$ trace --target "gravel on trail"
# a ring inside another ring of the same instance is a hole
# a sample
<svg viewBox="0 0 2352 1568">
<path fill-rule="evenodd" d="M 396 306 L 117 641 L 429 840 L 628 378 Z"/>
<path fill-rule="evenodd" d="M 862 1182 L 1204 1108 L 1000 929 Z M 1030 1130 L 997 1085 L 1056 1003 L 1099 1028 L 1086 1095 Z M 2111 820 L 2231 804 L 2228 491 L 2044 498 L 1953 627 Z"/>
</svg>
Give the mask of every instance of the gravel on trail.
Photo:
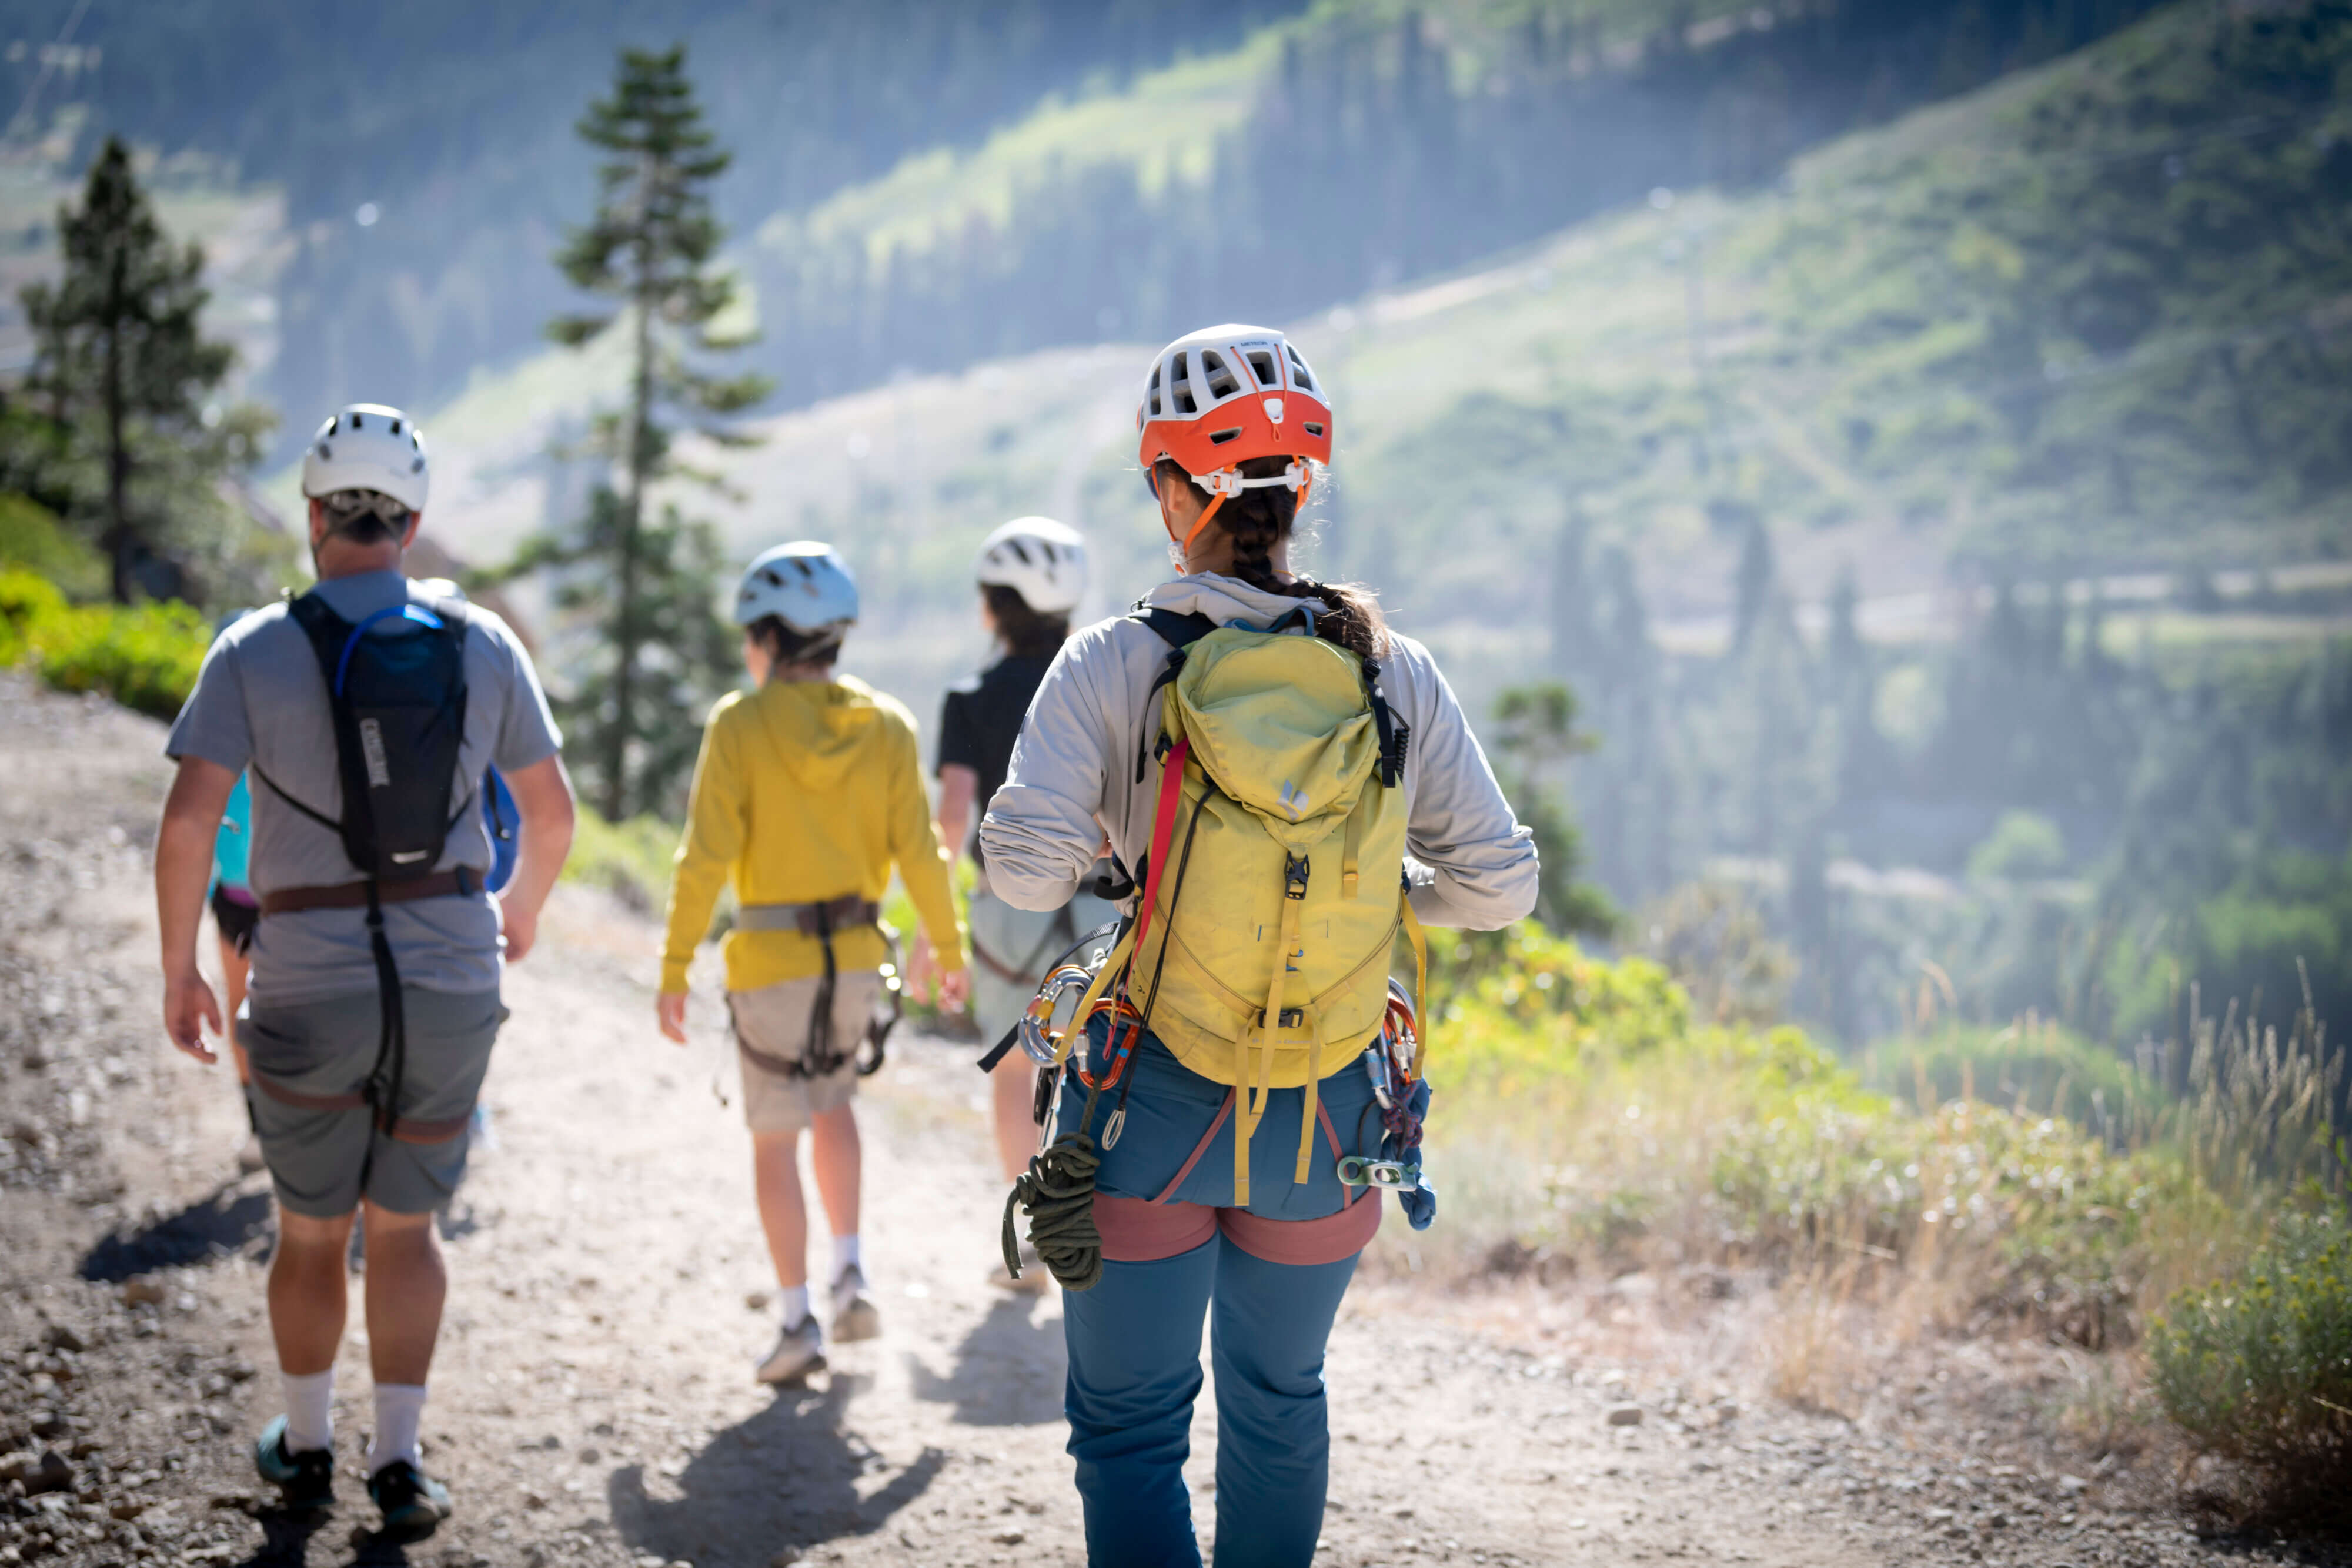
<svg viewBox="0 0 2352 1568">
<path fill-rule="evenodd" d="M 713 976 L 698 977 L 696 1045 L 681 1051 L 652 1029 L 653 928 L 604 896 L 565 888 L 549 909 L 538 951 L 507 977 L 511 1011 L 486 1093 L 489 1131 L 443 1225 L 453 1282 L 425 1424 L 428 1467 L 450 1484 L 459 1511 L 435 1538 L 403 1550 L 375 1539 L 358 1468 L 370 1406 L 360 1302 L 337 1375 L 338 1508 L 311 1526 L 278 1515 L 250 1469 L 250 1437 L 280 1406 L 262 1299 L 270 1227 L 266 1179 L 234 1174 L 242 1118 L 229 1078 L 171 1051 L 159 1028 L 149 852 L 167 771 L 159 727 L 100 702 L 54 697 L 0 674 L 0 1565 L 408 1563 L 452 1567 L 1076 1563 L 1083 1550 L 1059 1408 L 1063 1365 L 1057 1298 L 1004 1294 L 987 1283 L 1002 1205 L 971 1048 L 905 1033 L 863 1098 L 866 1267 L 885 1318 L 880 1340 L 842 1347 L 808 1386 L 768 1391 L 749 1372 L 774 1329 L 773 1288 L 749 1196 L 748 1137 L 713 1088 L 723 1049 Z M 2175 1564 L 2315 1559 L 2200 1541 L 2138 1481 L 2022 1453 L 2011 1461 L 1941 1416 L 1890 1427 L 1777 1408 L 1707 1361 L 1708 1321 L 1636 1364 L 1539 1325 L 1623 1318 L 1627 1292 L 1516 1282 L 1443 1288 L 1384 1269 L 1351 1293 L 1330 1347 L 1334 1482 L 1320 1563 Z M 1214 1415 L 1203 1398 L 1189 1472 L 1204 1542 L 1213 1532 Z"/>
</svg>

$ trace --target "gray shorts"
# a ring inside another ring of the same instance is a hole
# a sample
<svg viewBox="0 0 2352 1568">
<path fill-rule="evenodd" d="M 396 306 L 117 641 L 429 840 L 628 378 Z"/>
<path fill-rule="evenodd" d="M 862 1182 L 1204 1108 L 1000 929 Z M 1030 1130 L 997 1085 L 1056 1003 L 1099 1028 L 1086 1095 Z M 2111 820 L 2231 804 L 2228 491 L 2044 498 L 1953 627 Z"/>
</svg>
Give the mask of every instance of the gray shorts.
<svg viewBox="0 0 2352 1568">
<path fill-rule="evenodd" d="M 841 972 L 836 978 L 833 1012 L 835 1048 L 849 1058 L 831 1074 L 814 1078 L 775 1071 L 739 1050 L 746 1124 L 754 1133 L 794 1133 L 810 1125 L 814 1117 L 845 1105 L 854 1098 L 858 1079 L 856 1064 L 883 986 L 878 971 L 858 969 Z M 727 992 L 738 1044 L 782 1061 L 799 1061 L 804 1058 L 820 977 L 810 976 L 749 991 Z"/>
<path fill-rule="evenodd" d="M 973 893 L 967 910 L 970 936 L 979 954 L 972 967 L 971 1007 L 983 1042 L 992 1048 L 1027 1009 L 1044 977 L 1044 969 L 1085 934 L 1117 915 L 1116 905 L 1082 893 L 1067 905 L 1068 922 L 1059 922 L 1055 912 L 1023 911 L 1004 903 L 983 886 Z M 995 971 L 989 959 L 1022 976 L 1009 980 Z"/>
<path fill-rule="evenodd" d="M 362 1197 L 391 1213 L 431 1213 L 449 1201 L 464 1172 L 471 1131 L 467 1126 L 505 1011 L 497 991 L 452 995 L 403 987 L 406 1047 L 398 1108 L 399 1120 L 414 1123 L 405 1136 L 397 1120 L 392 1137 L 373 1126 L 367 1108 L 324 1109 L 289 1102 L 257 1086 L 248 1091 L 264 1154 L 281 1205 L 298 1215 L 330 1219 L 353 1211 Z M 363 1087 L 376 1063 L 381 1032 L 380 998 L 370 993 L 283 1007 L 252 1003 L 236 1025 L 255 1073 L 300 1101 L 348 1096 Z M 427 1143 L 409 1139 L 453 1122 L 460 1124 L 453 1135 Z"/>
</svg>

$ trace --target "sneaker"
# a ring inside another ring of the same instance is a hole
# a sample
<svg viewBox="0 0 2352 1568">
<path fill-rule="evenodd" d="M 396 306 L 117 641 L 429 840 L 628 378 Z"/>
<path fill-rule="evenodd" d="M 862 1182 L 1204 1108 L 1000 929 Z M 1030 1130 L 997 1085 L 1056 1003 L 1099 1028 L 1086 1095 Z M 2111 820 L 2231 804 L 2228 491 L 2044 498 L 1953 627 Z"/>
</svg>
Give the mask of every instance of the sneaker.
<svg viewBox="0 0 2352 1568">
<path fill-rule="evenodd" d="M 796 1324 L 782 1328 L 775 1344 L 755 1367 L 755 1379 L 770 1385 L 795 1382 L 825 1366 L 823 1333 L 814 1314 L 808 1314 Z"/>
<path fill-rule="evenodd" d="M 877 1338 L 880 1333 L 879 1311 L 866 1293 L 866 1280 L 859 1266 L 852 1264 L 836 1278 L 832 1290 L 834 1315 L 832 1337 L 840 1343 Z"/>
<path fill-rule="evenodd" d="M 449 1495 L 445 1486 L 428 1478 L 412 1462 L 400 1458 L 383 1467 L 368 1482 L 368 1491 L 383 1515 L 382 1535 L 400 1542 L 412 1542 L 428 1538 L 453 1512 Z"/>
<path fill-rule="evenodd" d="M 309 1512 L 331 1507 L 332 1500 L 333 1457 L 331 1448 L 289 1453 L 285 1445 L 287 1418 L 281 1416 L 272 1421 L 254 1445 L 255 1466 L 262 1479 L 279 1488 L 282 1505 L 288 1511 Z"/>
<path fill-rule="evenodd" d="M 989 1270 L 989 1281 L 997 1288 L 1012 1292 L 1042 1295 L 1050 1288 L 1050 1273 L 1034 1247 L 1024 1240 L 1019 1247 L 1020 1276 L 1016 1278 L 1007 1272 L 1000 1257 Z"/>
</svg>

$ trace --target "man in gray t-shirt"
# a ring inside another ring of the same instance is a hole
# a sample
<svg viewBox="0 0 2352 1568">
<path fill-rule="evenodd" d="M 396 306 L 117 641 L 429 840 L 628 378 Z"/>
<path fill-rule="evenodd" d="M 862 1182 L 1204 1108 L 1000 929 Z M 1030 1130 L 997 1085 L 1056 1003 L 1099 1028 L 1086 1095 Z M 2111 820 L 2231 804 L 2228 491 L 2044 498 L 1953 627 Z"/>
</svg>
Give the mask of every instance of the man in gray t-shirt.
<svg viewBox="0 0 2352 1568">
<path fill-rule="evenodd" d="M 196 940 L 218 822 L 238 775 L 251 773 L 250 885 L 261 906 L 245 1015 L 233 1022 L 253 1071 L 249 1102 L 278 1204 L 268 1299 L 287 1407 L 255 1445 L 256 1466 L 295 1511 L 317 1511 L 332 1500 L 332 1374 L 345 1318 L 345 1259 L 358 1209 L 364 1204 L 368 1324 L 376 1417 L 365 1470 L 390 1537 L 428 1535 L 450 1511 L 447 1490 L 423 1472 L 418 1430 L 446 1279 L 431 1220 L 463 1173 L 472 1112 L 504 1010 L 499 998 L 501 961 L 522 959 L 570 843 L 574 809 L 555 727 L 529 656 L 498 616 L 426 600 L 399 570 L 420 523 L 429 475 L 422 436 L 397 409 L 359 404 L 341 410 L 315 436 L 302 465 L 319 603 L 369 638 L 427 635 L 418 620 L 463 613 L 464 720 L 447 793 L 448 834 L 434 866 L 373 884 L 397 994 L 384 985 L 369 924 L 370 883 L 334 827 L 345 811 L 330 685 L 309 633 L 286 604 L 248 614 L 215 642 L 166 744 L 179 768 L 157 836 L 156 870 L 167 1030 L 177 1047 L 208 1064 L 225 1020 L 196 964 Z M 478 799 L 488 767 L 504 774 L 521 817 L 512 878 L 495 900 L 482 887 L 493 858 Z M 437 701 L 446 675 L 424 675 L 437 688 L 404 696 Z"/>
<path fill-rule="evenodd" d="M 273 891 L 358 881 L 340 836 L 289 802 L 288 796 L 331 820 L 341 816 L 341 790 L 327 686 L 309 638 L 283 603 L 247 615 L 216 640 L 166 743 L 172 758 L 200 758 L 236 773 L 253 766 L 250 887 L 265 904 Z M 465 867 L 487 876 L 493 855 L 477 793 L 490 765 L 511 778 L 557 755 L 561 739 L 528 654 L 499 616 L 473 609 L 465 644 L 466 721 L 451 812 L 458 818 L 435 871 Z M 281 1006 L 374 992 L 377 979 L 362 908 L 351 906 L 275 915 L 262 921 L 252 944 L 250 993 L 257 1002 Z M 385 904 L 385 925 L 404 985 L 460 995 L 493 991 L 499 987 L 499 915 L 486 894 Z M 324 580 L 311 591 L 348 622 L 409 602 L 431 604 L 395 568 Z M 371 629 L 370 636 L 395 636 L 420 627 L 389 621 Z"/>
</svg>

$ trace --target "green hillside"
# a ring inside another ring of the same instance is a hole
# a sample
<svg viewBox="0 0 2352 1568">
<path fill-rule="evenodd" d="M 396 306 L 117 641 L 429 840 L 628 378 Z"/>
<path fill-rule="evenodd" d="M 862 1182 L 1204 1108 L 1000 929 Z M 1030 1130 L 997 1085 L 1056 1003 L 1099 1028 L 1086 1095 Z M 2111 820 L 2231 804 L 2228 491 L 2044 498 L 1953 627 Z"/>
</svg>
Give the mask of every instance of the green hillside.
<svg viewBox="0 0 2352 1568">
<path fill-rule="evenodd" d="M 1668 622 L 1728 614 L 1733 556 L 1755 522 L 1769 524 L 1800 597 L 1817 599 L 1849 564 L 1871 595 L 1931 588 L 1953 560 L 2011 574 L 2204 560 L 2262 565 L 2344 551 L 2340 327 L 2352 288 L 2344 197 L 2352 173 L 2352 123 L 2326 86 L 2352 51 L 2352 24 L 2328 11 L 2289 27 L 2184 5 L 2090 50 L 1803 157 L 1767 193 L 1683 192 L 1570 230 L 1495 265 L 1413 289 L 1374 294 L 1292 327 L 1339 394 L 1339 464 L 1328 507 L 1327 567 L 1381 580 L 1409 622 L 1501 669 L 1544 645 L 1550 540 L 1572 511 L 1601 538 L 1633 544 L 1654 612 Z M 1047 506 L 1097 528 L 1131 594 L 1155 570 L 1147 509 L 1126 448 L 1133 378 L 1146 345 L 1033 355 L 953 377 L 919 377 L 771 422 L 767 446 L 724 458 L 751 501 L 725 519 L 741 549 L 784 531 L 834 531 L 864 559 L 897 565 L 877 597 L 915 615 L 958 599 L 962 549 L 1006 512 Z M 467 554 L 493 551 L 534 514 L 533 476 L 499 482 L 551 428 L 562 376 L 536 368 L 483 382 L 436 427 L 513 434 L 505 457 L 468 454 L 481 484 L 463 506 L 499 518 Z M 1138 83 L 1139 94 L 1176 92 L 1182 72 Z M 596 383 L 592 360 L 568 385 L 583 401 Z M 1032 130 L 1058 135 L 1059 108 Z"/>
</svg>

